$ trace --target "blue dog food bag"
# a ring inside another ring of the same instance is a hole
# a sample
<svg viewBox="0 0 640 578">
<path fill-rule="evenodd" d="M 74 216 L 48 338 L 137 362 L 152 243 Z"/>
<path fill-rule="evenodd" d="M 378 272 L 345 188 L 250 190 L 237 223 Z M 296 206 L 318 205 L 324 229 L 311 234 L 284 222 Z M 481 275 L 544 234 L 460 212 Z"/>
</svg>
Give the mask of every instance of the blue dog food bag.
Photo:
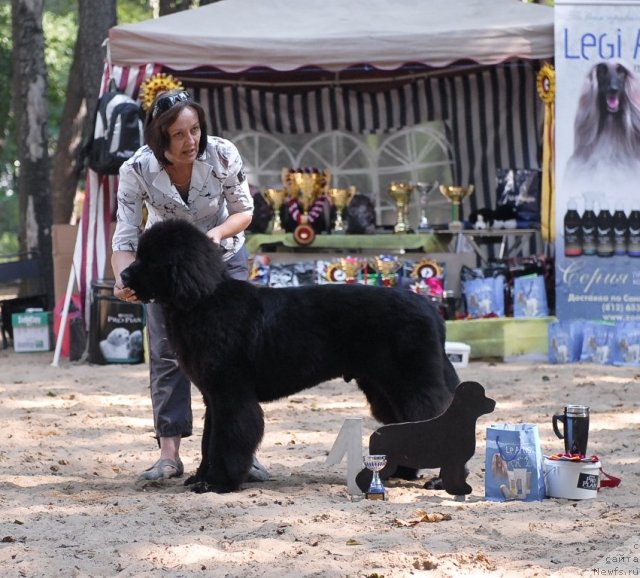
<svg viewBox="0 0 640 578">
<path fill-rule="evenodd" d="M 616 323 L 615 336 L 615 346 L 613 363 L 616 365 L 627 366 L 640 366 L 640 322 L 634 321 L 624 321 Z"/>
<path fill-rule="evenodd" d="M 581 361 L 588 361 L 604 365 L 608 365 L 613 364 L 614 352 L 616 345 L 616 328 L 614 323 L 594 321 L 585 321 L 583 340 L 581 355 Z"/>
<path fill-rule="evenodd" d="M 548 314 L 548 309 L 545 285 L 543 276 L 534 274 L 517 277 L 514 280 L 514 318 L 527 318 L 546 317 Z"/>
<path fill-rule="evenodd" d="M 584 320 L 560 320 L 549 323 L 548 330 L 548 346 L 549 362 L 559 364 L 576 362 L 580 361 L 582 348 Z"/>
</svg>

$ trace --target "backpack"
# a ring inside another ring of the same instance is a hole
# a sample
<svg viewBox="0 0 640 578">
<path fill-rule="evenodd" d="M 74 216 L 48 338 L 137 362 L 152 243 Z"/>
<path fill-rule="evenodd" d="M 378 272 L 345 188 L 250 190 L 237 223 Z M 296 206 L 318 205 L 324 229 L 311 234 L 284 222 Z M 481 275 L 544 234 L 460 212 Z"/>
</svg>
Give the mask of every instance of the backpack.
<svg viewBox="0 0 640 578">
<path fill-rule="evenodd" d="M 112 88 L 100 97 L 97 105 L 93 128 L 93 135 L 87 147 L 90 168 L 99 174 L 108 175 L 117 175 L 122 164 L 136 152 L 144 143 L 143 111 L 140 105 L 127 95 Z"/>
</svg>

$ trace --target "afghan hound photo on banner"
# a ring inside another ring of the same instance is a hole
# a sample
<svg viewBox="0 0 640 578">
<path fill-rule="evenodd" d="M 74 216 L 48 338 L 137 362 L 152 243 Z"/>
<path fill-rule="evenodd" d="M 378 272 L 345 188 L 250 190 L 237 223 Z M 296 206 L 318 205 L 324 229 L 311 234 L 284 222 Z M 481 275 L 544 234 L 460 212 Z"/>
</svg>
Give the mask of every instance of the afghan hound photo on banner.
<svg viewBox="0 0 640 578">
<path fill-rule="evenodd" d="M 568 196 L 581 198 L 586 202 L 601 204 L 608 201 L 612 211 L 614 206 L 637 205 L 638 187 L 640 180 L 640 81 L 632 68 L 619 61 L 610 60 L 598 62 L 590 68 L 585 78 L 579 98 L 574 123 L 574 142 L 572 154 L 567 163 L 563 187 Z"/>
</svg>

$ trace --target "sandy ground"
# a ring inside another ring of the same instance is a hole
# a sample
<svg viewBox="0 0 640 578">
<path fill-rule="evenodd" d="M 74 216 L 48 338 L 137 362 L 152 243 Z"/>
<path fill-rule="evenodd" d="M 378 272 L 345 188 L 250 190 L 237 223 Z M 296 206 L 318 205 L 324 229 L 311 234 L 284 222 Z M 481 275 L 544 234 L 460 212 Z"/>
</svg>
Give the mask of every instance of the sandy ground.
<svg viewBox="0 0 640 578">
<path fill-rule="evenodd" d="M 368 416 L 363 396 L 352 386 L 336 380 L 265 407 L 266 434 L 258 455 L 272 475 L 268 483 L 248 484 L 239 494 L 192 494 L 177 479 L 144 491 L 134 486 L 137 474 L 156 460 L 146 366 L 93 366 L 62 361 L 59 368 L 51 367 L 52 354 L 20 354 L 0 350 L 0 423 L 4 429 L 0 446 L 0 575 L 5 577 L 112 576 L 314 577 L 495 576 L 551 576 L 636 575 L 640 573 L 640 463 L 638 452 L 640 421 L 640 369 L 588 365 L 542 366 L 529 363 L 474 362 L 459 372 L 462 379 L 479 381 L 497 402 L 495 413 L 480 418 L 477 427 L 477 451 L 469 465 L 473 493 L 461 502 L 443 492 L 423 490 L 421 482 L 389 481 L 387 502 L 350 499 L 346 484 L 346 462 L 330 467 L 324 463 L 345 418 L 363 417 L 363 442 L 378 425 Z M 601 457 L 604 470 L 623 479 L 619 488 L 601 490 L 596 499 L 497 503 L 484 500 L 484 430 L 491 422 L 538 423 L 545 454 L 563 449 L 551 429 L 551 415 L 570 402 L 591 406 L 590 452 Z M 196 435 L 184 441 L 182 455 L 188 473 L 194 470 L 199 460 L 202 404 L 195 390 Z M 451 520 L 427 523 L 424 513 L 449 515 Z"/>
</svg>

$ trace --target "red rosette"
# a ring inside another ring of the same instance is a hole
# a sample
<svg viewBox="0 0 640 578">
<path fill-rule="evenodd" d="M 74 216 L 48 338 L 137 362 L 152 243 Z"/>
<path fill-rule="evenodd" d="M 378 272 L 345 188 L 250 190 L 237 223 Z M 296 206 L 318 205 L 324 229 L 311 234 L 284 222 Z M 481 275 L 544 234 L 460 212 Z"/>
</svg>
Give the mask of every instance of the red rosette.
<svg viewBox="0 0 640 578">
<path fill-rule="evenodd" d="M 293 233 L 293 238 L 296 243 L 301 246 L 306 246 L 312 244 L 315 238 L 315 232 L 311 225 L 307 224 L 299 224 L 295 229 Z"/>
</svg>

